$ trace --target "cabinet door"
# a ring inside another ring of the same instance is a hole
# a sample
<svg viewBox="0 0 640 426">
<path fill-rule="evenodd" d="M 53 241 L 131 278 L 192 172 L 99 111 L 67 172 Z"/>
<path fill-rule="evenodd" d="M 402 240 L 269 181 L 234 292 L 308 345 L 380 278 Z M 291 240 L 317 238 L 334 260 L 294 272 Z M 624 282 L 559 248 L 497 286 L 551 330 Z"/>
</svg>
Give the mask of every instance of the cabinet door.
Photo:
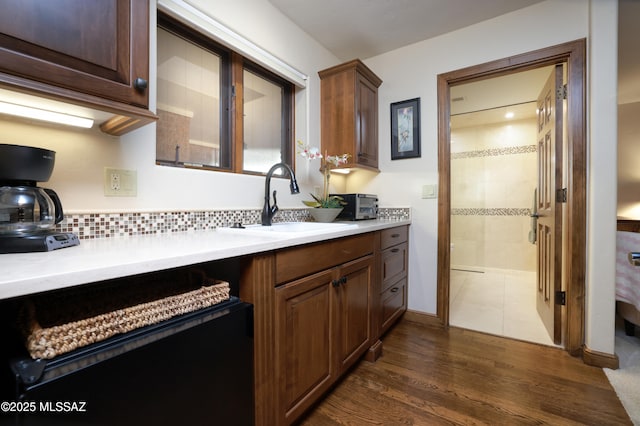
<svg viewBox="0 0 640 426">
<path fill-rule="evenodd" d="M 338 364 L 341 373 L 352 365 L 369 347 L 371 343 L 371 286 L 373 275 L 373 256 L 370 255 L 346 264 L 339 269 L 339 276 L 333 286 L 338 295 L 337 300 L 336 319 L 338 342 L 337 352 L 340 358 Z"/>
<path fill-rule="evenodd" d="M 353 164 L 378 171 L 378 104 L 377 89 L 383 81 L 358 59 L 323 70 L 318 73 L 321 80 L 321 143 L 323 153 L 326 149 L 329 154 L 349 153 L 352 157 L 346 167 L 352 167 Z"/>
<path fill-rule="evenodd" d="M 356 82 L 356 157 L 355 161 L 359 164 L 374 168 L 378 167 L 377 105 L 377 87 L 370 82 L 360 74 L 358 72 Z"/>
<path fill-rule="evenodd" d="M 279 382 L 278 403 L 278 412 L 279 424 L 288 424 L 297 417 L 328 389 L 334 378 L 333 354 L 334 350 L 333 321 L 332 310 L 334 291 L 331 282 L 334 275 L 334 270 L 327 270 L 276 288 L 276 347 L 277 369 L 275 376 Z"/>
<path fill-rule="evenodd" d="M 148 107 L 148 91 L 134 88 L 137 77 L 148 82 L 149 3 L 145 0 L 104 0 L 98 1 L 76 0 L 2 0 L 0 4 L 4 12 L 0 14 L 0 72 L 123 103 Z"/>
</svg>

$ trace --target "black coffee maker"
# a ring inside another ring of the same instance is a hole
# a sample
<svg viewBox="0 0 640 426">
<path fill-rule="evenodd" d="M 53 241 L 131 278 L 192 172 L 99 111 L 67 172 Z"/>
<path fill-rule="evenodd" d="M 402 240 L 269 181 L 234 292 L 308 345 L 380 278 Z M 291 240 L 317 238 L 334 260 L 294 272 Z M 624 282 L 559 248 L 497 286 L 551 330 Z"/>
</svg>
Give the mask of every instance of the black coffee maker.
<svg viewBox="0 0 640 426">
<path fill-rule="evenodd" d="M 55 151 L 38 148 L 4 144 L 0 144 L 0 253 L 16 253 L 40 251 L 48 251 L 80 244 L 76 234 L 56 232 L 53 228 L 64 219 L 64 215 L 60 199 L 53 190 L 36 186 L 38 182 L 45 182 L 49 180 L 55 163 Z"/>
</svg>

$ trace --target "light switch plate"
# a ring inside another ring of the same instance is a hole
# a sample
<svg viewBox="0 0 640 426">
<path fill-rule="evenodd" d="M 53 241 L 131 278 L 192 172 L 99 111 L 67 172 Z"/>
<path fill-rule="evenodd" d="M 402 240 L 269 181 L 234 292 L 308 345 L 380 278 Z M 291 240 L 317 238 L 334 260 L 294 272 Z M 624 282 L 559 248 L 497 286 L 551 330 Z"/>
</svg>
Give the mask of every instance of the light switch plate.
<svg viewBox="0 0 640 426">
<path fill-rule="evenodd" d="M 118 169 L 106 167 L 104 169 L 104 196 L 137 197 L 137 172 L 133 170 Z"/>
<path fill-rule="evenodd" d="M 422 198 L 425 199 L 432 199 L 437 198 L 437 185 L 435 184 L 429 184 L 427 185 L 423 185 L 422 190 Z"/>
</svg>

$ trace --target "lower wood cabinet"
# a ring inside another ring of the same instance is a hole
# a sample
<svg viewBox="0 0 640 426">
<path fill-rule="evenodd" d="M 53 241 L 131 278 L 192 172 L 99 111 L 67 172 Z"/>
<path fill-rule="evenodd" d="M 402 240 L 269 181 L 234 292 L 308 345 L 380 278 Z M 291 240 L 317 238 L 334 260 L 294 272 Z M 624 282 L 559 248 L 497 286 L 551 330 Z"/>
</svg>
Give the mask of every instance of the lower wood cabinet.
<svg viewBox="0 0 640 426">
<path fill-rule="evenodd" d="M 408 225 L 394 228 L 258 254 L 248 257 L 241 273 L 240 298 L 254 305 L 254 342 L 255 412 L 256 426 L 288 425 L 295 422 L 344 374 L 368 351 L 367 359 L 375 360 L 381 352 L 380 336 L 406 311 L 407 296 Z"/>
<path fill-rule="evenodd" d="M 381 334 L 387 331 L 406 310 L 407 306 L 407 278 L 404 277 L 381 294 L 381 310 L 379 319 L 380 323 Z"/>
<path fill-rule="evenodd" d="M 381 337 L 407 309 L 408 241 L 408 226 L 391 228 L 380 231 L 379 259 L 379 296 L 378 313 L 376 317 L 378 328 L 376 334 Z"/>
<path fill-rule="evenodd" d="M 336 351 L 339 356 L 338 373 L 341 374 L 354 364 L 369 347 L 371 343 L 371 329 L 370 324 L 372 312 L 371 300 L 373 279 L 374 263 L 373 255 L 343 265 L 337 272 L 339 272 L 338 285 L 332 284 L 335 290 L 336 300 L 336 314 L 335 323 L 337 330 L 336 336 L 339 343 Z"/>
<path fill-rule="evenodd" d="M 278 399 L 279 415 L 278 424 L 290 424 L 317 400 L 370 346 L 371 288 L 374 267 L 372 254 L 352 262 L 302 278 L 276 288 L 276 374 L 279 379 Z"/>
<path fill-rule="evenodd" d="M 296 418 L 330 387 L 335 378 L 334 341 L 335 330 L 332 307 L 335 303 L 334 291 L 330 283 L 334 275 L 333 271 L 325 271 L 276 288 L 276 366 L 275 375 L 278 379 L 277 400 L 279 424 L 285 424 Z"/>
</svg>

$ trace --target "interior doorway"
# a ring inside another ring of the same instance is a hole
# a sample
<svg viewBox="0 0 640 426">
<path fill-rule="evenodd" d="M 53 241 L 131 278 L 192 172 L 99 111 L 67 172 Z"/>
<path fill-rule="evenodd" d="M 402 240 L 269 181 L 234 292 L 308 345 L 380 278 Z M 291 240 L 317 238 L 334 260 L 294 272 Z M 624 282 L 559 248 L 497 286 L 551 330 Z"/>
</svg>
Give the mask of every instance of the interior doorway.
<svg viewBox="0 0 640 426">
<path fill-rule="evenodd" d="M 546 233 L 541 232 L 538 239 L 538 206 L 547 207 L 541 200 L 549 194 L 536 188 L 548 181 L 537 159 L 545 159 L 544 140 L 555 141 L 551 138 L 539 137 L 539 130 L 549 125 L 557 107 L 562 115 L 562 102 L 544 101 L 548 95 L 546 87 L 551 76 L 556 77 L 556 66 L 544 66 L 502 76 L 456 85 L 450 88 L 451 100 L 450 126 L 451 222 L 450 325 L 546 345 L 554 345 L 554 330 L 545 326 L 549 316 L 541 316 L 536 301 L 548 302 L 548 286 L 538 286 L 538 278 L 549 276 L 540 272 L 537 259 L 539 247 L 545 247 Z M 558 148 L 562 147 L 562 116 L 558 119 Z M 563 83 L 563 66 L 559 65 L 559 84 Z M 562 161 L 554 162 L 548 167 L 562 167 Z M 559 335 L 556 344 L 562 343 Z"/>
<path fill-rule="evenodd" d="M 584 325 L 586 202 L 585 74 L 586 67 L 585 54 L 586 41 L 582 39 L 524 54 L 439 75 L 438 80 L 438 118 L 439 171 L 438 252 L 438 317 L 445 327 L 450 324 L 451 247 L 451 126 L 451 88 L 461 84 L 514 74 L 523 71 L 565 63 L 567 67 L 567 80 L 566 165 L 566 229 L 561 259 L 561 275 L 563 283 L 565 304 L 561 326 L 565 350 L 573 354 L 580 354 L 583 345 Z"/>
</svg>

